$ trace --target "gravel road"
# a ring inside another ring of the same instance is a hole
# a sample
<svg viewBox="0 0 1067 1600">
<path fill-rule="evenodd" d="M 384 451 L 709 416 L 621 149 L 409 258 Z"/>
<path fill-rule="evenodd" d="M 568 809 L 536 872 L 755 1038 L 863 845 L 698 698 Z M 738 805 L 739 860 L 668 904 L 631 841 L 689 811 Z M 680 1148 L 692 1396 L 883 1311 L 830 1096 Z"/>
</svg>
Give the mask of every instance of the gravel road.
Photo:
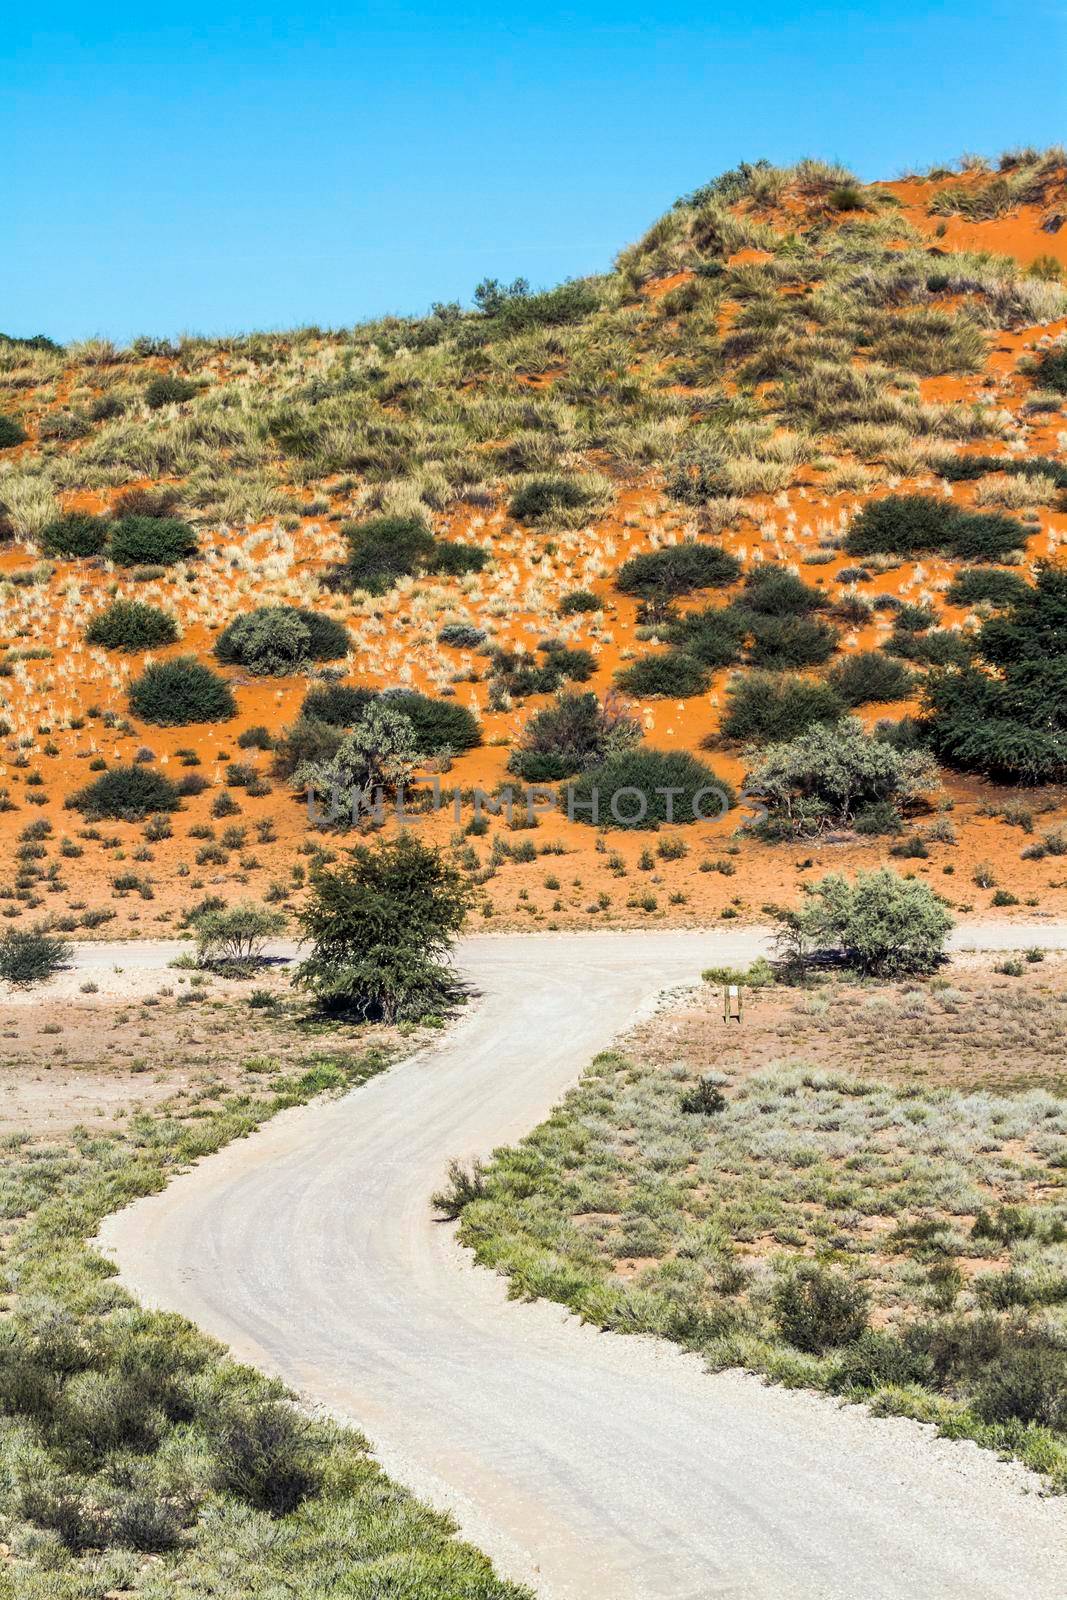
<svg viewBox="0 0 1067 1600">
<path fill-rule="evenodd" d="M 1040 1497 L 1025 1470 L 901 1419 L 880 1419 L 817 1395 L 774 1389 L 743 1373 L 706 1374 L 697 1360 L 663 1343 L 596 1332 L 554 1305 L 509 1303 L 502 1279 L 471 1266 L 450 1228 L 433 1221 L 429 1199 L 451 1157 L 484 1154 L 536 1125 L 589 1059 L 670 985 L 693 979 L 704 965 L 748 960 L 764 946 L 758 930 L 476 937 L 461 944 L 460 965 L 482 996 L 437 1045 L 341 1099 L 290 1111 L 105 1223 L 101 1238 L 130 1290 L 147 1303 L 181 1311 L 237 1352 L 366 1431 L 387 1471 L 454 1516 L 465 1535 L 547 1600 L 1059 1600 L 1067 1593 L 1067 1502 Z M 1067 927 L 1004 925 L 957 933 L 957 948 L 1067 945 Z M 159 946 L 90 947 L 131 973 L 166 966 Z M 80 974 L 98 958 L 77 954 Z"/>
</svg>

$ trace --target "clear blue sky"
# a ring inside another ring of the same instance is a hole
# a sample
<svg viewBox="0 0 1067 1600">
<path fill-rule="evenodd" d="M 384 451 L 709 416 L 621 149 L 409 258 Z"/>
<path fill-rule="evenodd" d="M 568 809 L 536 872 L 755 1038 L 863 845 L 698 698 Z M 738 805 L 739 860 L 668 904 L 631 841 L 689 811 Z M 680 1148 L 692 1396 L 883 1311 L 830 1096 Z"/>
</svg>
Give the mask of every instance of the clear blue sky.
<svg viewBox="0 0 1067 1600">
<path fill-rule="evenodd" d="M 156 8 L 123 0 L 92 8 L 61 1 L 16 7 L 0 32 L 0 121 L 7 185 L 0 267 L 0 330 L 65 338 L 349 324 L 378 313 L 423 311 L 433 299 L 468 298 L 479 277 L 525 275 L 537 286 L 601 268 L 680 194 L 741 159 L 840 158 L 867 178 L 893 176 L 909 165 L 1067 137 L 1067 10 L 1061 0 L 1022 4 L 871 0 L 854 8 L 772 0 L 757 6 L 592 0 L 526 6 L 467 2 L 442 9 L 421 3 L 238 7 L 230 0 Z"/>
</svg>

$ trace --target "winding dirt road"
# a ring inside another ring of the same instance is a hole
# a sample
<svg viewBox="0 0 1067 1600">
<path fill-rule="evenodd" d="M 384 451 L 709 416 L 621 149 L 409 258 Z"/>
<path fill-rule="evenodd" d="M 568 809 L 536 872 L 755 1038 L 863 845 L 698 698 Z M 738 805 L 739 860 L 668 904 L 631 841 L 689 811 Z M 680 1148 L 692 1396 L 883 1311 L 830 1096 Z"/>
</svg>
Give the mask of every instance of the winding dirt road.
<svg viewBox="0 0 1067 1600">
<path fill-rule="evenodd" d="M 455 1516 L 464 1534 L 547 1600 L 1064 1600 L 1067 1589 L 1067 1503 L 1040 1498 L 1024 1470 L 901 1419 L 881 1420 L 815 1395 L 772 1388 L 742 1373 L 706 1374 L 697 1360 L 664 1343 L 597 1333 L 553 1305 L 508 1303 L 503 1280 L 470 1266 L 451 1229 L 433 1222 L 429 1200 L 451 1156 L 483 1154 L 532 1128 L 591 1058 L 667 985 L 692 980 L 706 964 L 747 960 L 764 948 L 761 934 L 745 931 L 478 937 L 462 944 L 459 963 L 481 992 L 481 1000 L 437 1045 L 342 1099 L 291 1111 L 105 1223 L 101 1239 L 129 1289 L 145 1302 L 181 1311 L 249 1359 L 363 1429 L 392 1475 Z M 972 928 L 957 935 L 956 946 L 1067 945 L 1067 928 L 1012 928 L 1010 940 Z M 147 948 L 122 964 L 150 965 Z"/>
</svg>

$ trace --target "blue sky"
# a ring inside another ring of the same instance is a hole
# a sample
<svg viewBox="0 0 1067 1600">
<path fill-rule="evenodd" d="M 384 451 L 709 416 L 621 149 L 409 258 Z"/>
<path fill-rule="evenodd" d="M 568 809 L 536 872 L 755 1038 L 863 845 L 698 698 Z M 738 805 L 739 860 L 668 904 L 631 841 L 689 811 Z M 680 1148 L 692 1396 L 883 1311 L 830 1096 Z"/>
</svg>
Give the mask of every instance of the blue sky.
<svg viewBox="0 0 1067 1600">
<path fill-rule="evenodd" d="M 169 13 L 122 1 L 90 10 L 58 0 L 46 7 L 20 6 L 0 34 L 0 121 L 7 185 L 0 269 L 0 330 L 68 338 L 348 324 L 379 313 L 423 311 L 433 299 L 467 299 L 479 277 L 526 275 L 536 287 L 601 268 L 680 194 L 741 159 L 794 160 L 807 153 L 844 160 L 869 179 L 972 151 L 1057 142 L 1067 134 L 1067 10 L 1062 3 L 916 5 L 911 0 L 828 7 L 775 0 L 753 8 L 578 0 L 567 6 L 373 4 L 301 9 L 191 1 Z"/>
</svg>

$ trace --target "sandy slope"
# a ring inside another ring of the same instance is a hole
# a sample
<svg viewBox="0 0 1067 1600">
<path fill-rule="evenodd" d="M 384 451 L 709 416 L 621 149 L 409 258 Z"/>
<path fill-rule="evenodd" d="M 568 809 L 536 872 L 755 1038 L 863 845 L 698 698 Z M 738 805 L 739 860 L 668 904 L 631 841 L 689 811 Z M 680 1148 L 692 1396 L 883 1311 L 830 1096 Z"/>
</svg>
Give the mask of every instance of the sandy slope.
<svg viewBox="0 0 1067 1600">
<path fill-rule="evenodd" d="M 130 1289 L 149 1303 L 179 1309 L 248 1357 L 365 1429 L 390 1472 L 456 1515 L 464 1531 L 511 1573 L 551 1597 L 758 1597 L 762 1600 L 878 1600 L 882 1597 L 1062 1600 L 1067 1504 L 1038 1498 L 1024 1471 L 902 1420 L 879 1420 L 813 1395 L 776 1390 L 738 1373 L 710 1376 L 671 1346 L 597 1333 L 548 1303 L 509 1304 L 502 1280 L 469 1266 L 450 1229 L 433 1222 L 428 1198 L 451 1156 L 484 1152 L 532 1127 L 588 1060 L 666 984 L 691 979 L 704 964 L 751 957 L 761 940 L 754 931 L 515 937 L 469 939 L 461 963 L 483 992 L 480 1002 L 439 1045 L 343 1099 L 290 1112 L 105 1224 L 104 1239 Z"/>
</svg>

